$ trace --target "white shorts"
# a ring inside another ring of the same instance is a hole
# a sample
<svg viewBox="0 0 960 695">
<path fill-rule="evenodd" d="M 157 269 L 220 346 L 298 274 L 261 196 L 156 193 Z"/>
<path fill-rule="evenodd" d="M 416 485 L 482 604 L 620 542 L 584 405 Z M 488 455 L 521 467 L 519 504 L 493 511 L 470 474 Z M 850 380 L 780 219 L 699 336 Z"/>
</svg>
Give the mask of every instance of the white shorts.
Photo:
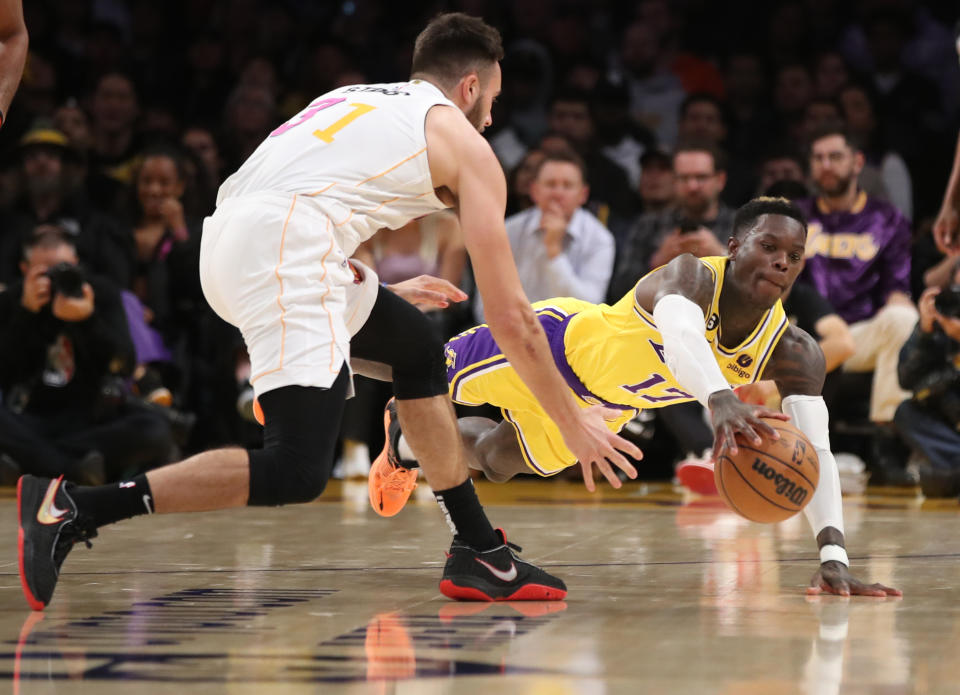
<svg viewBox="0 0 960 695">
<path fill-rule="evenodd" d="M 251 360 L 251 383 L 257 395 L 288 385 L 329 387 L 349 359 L 350 329 L 358 330 L 372 308 L 370 285 L 372 279 L 375 301 L 376 275 L 364 267 L 368 277 L 354 288 L 355 276 L 331 232 L 332 222 L 309 202 L 292 195 L 270 192 L 223 201 L 212 216 L 204 220 L 200 259 L 200 279 L 206 299 L 219 316 L 240 329 Z M 351 289 L 352 306 L 347 307 L 347 287 Z"/>
</svg>

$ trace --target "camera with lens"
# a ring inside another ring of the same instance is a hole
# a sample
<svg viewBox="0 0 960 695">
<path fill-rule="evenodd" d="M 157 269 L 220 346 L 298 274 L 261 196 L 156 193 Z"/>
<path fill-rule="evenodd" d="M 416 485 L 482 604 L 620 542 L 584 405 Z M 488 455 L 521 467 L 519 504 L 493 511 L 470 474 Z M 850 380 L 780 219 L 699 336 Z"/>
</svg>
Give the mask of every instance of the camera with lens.
<svg viewBox="0 0 960 695">
<path fill-rule="evenodd" d="M 937 312 L 946 317 L 951 318 L 955 318 L 960 317 L 960 285 L 955 284 L 940 291 L 936 296 L 934 300 L 934 305 Z"/>
<path fill-rule="evenodd" d="M 58 294 L 68 297 L 82 298 L 85 278 L 81 268 L 77 265 L 66 262 L 61 262 L 49 268 L 45 274 L 50 280 L 51 294 Z"/>
</svg>

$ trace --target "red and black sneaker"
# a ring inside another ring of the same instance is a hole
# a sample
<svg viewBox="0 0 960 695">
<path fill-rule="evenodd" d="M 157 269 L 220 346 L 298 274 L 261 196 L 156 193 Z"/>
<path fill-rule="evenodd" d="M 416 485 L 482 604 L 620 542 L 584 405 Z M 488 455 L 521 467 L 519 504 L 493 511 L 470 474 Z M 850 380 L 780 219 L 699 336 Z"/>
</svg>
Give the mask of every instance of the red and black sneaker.
<svg viewBox="0 0 960 695">
<path fill-rule="evenodd" d="M 540 568 L 519 558 L 520 547 L 508 542 L 502 529 L 495 529 L 504 543 L 489 550 L 479 551 L 466 545 L 456 537 L 451 545 L 440 586 L 441 593 L 450 599 L 471 601 L 551 601 L 564 599 L 568 591 L 563 581 Z"/>
<path fill-rule="evenodd" d="M 49 603 L 58 580 L 60 568 L 67 555 L 76 542 L 83 542 L 90 548 L 89 539 L 97 535 L 96 529 L 79 517 L 75 502 L 63 485 L 63 477 L 51 479 L 25 475 L 19 479 L 17 490 L 19 524 L 18 537 L 19 570 L 22 588 L 27 602 L 33 610 L 43 610 Z"/>
</svg>

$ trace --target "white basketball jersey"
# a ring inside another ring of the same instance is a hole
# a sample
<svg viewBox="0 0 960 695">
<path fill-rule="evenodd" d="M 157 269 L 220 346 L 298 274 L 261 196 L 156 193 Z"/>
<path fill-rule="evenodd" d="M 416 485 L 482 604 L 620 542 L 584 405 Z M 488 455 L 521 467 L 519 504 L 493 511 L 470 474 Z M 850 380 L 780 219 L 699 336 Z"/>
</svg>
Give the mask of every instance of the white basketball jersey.
<svg viewBox="0 0 960 695">
<path fill-rule="evenodd" d="M 447 207 L 435 195 L 426 153 L 425 118 L 430 108 L 439 104 L 457 107 L 435 86 L 420 79 L 401 83 L 345 86 L 323 95 L 289 121 L 272 132 L 241 167 L 221 185 L 216 202 L 263 191 L 297 194 L 297 203 L 309 201 L 331 219 L 333 233 L 347 256 L 353 253 L 358 245 L 383 228 L 396 229 L 416 218 Z"/>
</svg>

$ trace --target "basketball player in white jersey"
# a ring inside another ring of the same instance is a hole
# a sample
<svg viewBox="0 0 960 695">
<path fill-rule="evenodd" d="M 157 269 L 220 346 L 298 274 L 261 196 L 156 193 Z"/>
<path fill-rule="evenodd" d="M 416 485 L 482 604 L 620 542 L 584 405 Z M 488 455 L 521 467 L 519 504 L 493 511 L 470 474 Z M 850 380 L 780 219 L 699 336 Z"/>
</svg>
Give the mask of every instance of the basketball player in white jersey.
<svg viewBox="0 0 960 695">
<path fill-rule="evenodd" d="M 265 422 L 264 448 L 213 450 L 117 484 L 91 488 L 26 476 L 18 483 L 20 572 L 25 595 L 32 608 L 42 610 L 51 598 L 62 563 L 73 544 L 96 535 L 98 527 L 140 514 L 213 510 L 246 505 L 276 505 L 310 501 L 321 493 L 330 474 L 344 400 L 350 389 L 350 355 L 391 366 L 402 429 L 455 533 L 440 589 L 450 596 L 483 599 L 561 599 L 567 592 L 562 581 L 519 559 L 500 530 L 493 530 L 474 494 L 446 385 L 442 338 L 419 311 L 391 293 L 380 291 L 373 306 L 347 306 L 345 289 L 355 280 L 346 258 L 381 227 L 397 228 L 414 218 L 449 207 L 456 208 L 492 332 L 513 366 L 560 428 L 571 451 L 615 481 L 612 466 L 637 475 L 619 449 L 639 458 L 641 451 L 606 428 L 603 408 L 580 409 L 555 366 L 544 333 L 522 290 L 503 225 L 506 190 L 503 172 L 480 131 L 491 122 L 491 104 L 499 91 L 502 48 L 498 32 L 476 18 L 457 13 L 438 16 L 416 39 L 411 80 L 402 83 L 343 87 L 318 98 L 294 118 L 278 127 L 219 189 L 216 212 L 205 221 L 199 270 L 205 295 L 218 314 L 241 330 L 250 355 L 253 383 Z M 350 333 L 368 312 L 366 323 L 351 345 Z"/>
</svg>

